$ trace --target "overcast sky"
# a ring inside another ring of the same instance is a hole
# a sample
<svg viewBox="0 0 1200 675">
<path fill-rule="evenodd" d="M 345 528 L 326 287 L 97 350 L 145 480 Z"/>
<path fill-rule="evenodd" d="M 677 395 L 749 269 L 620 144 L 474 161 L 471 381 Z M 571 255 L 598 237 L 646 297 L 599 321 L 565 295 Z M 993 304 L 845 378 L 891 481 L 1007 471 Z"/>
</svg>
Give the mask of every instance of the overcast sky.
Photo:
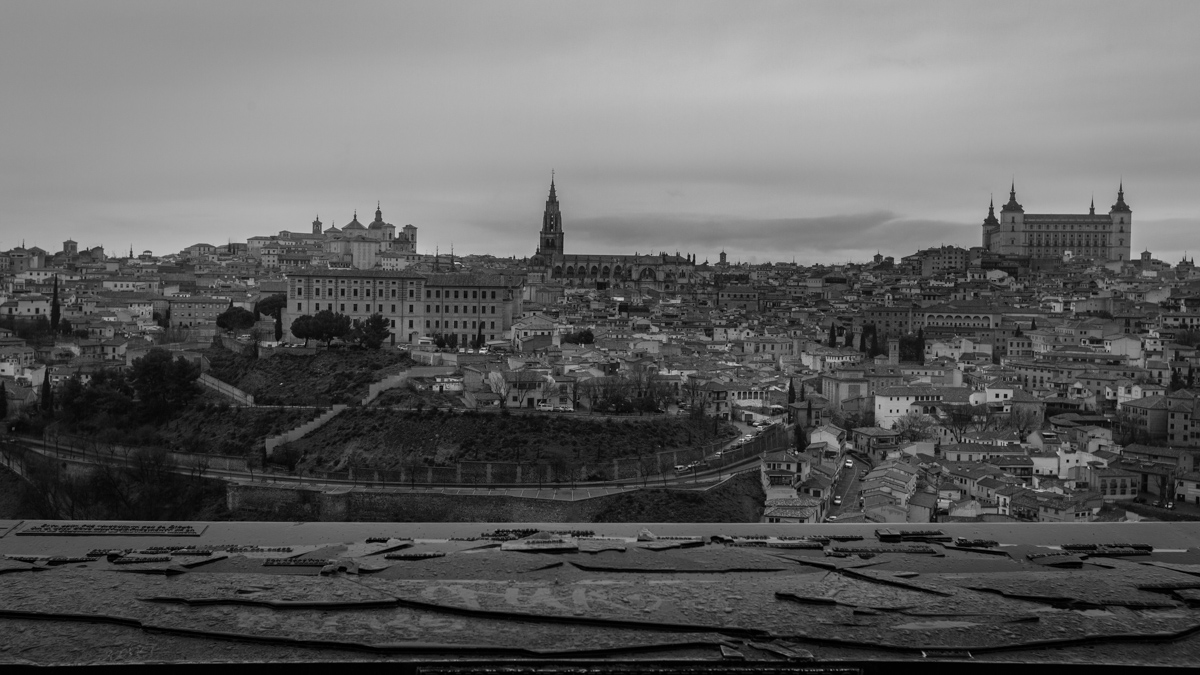
<svg viewBox="0 0 1200 675">
<path fill-rule="evenodd" d="M 26 243 L 57 251 L 66 237 L 115 252 L 149 249 L 161 255 L 201 241 L 218 245 L 284 229 L 307 230 L 315 216 L 341 227 L 356 211 L 365 223 L 380 200 L 387 222 L 419 227 L 419 249 L 524 256 L 534 253 L 552 168 L 556 173 L 569 253 L 695 252 L 702 261 L 726 249 L 733 260 L 862 261 L 877 251 L 898 257 L 935 244 L 978 245 L 989 196 L 1004 203 L 1012 178 L 1028 213 L 1084 213 L 1092 196 L 1106 213 L 1123 178 L 1136 226 L 1132 245 L 1175 263 L 1184 250 L 1200 252 L 1200 3 L 1193 2 L 531 2 L 153 2 L 6 0 L 0 7 L 0 249 Z"/>
</svg>

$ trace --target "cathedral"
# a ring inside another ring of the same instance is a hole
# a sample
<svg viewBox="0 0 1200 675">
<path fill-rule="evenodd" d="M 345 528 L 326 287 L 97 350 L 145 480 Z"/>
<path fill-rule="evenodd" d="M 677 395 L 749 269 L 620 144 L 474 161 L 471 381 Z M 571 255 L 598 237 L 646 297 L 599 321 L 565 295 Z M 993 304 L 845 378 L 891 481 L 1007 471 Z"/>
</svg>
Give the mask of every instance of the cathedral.
<svg viewBox="0 0 1200 675">
<path fill-rule="evenodd" d="M 356 210 L 352 220 L 341 228 L 331 225 L 328 229 L 322 230 L 322 224 L 318 217 L 312 224 L 312 236 L 323 236 L 325 241 L 349 240 L 358 239 L 385 242 L 391 250 L 406 253 L 415 253 L 417 227 L 405 225 L 401 232 L 397 233 L 395 225 L 384 222 L 380 206 L 378 203 L 374 220 L 368 226 L 358 222 Z"/>
<path fill-rule="evenodd" d="M 537 250 L 531 261 L 531 267 L 543 271 L 547 279 L 574 286 L 640 287 L 666 291 L 678 291 L 702 282 L 694 254 L 687 255 L 660 253 L 655 255 L 565 254 L 562 216 L 553 178 L 544 212 Z"/>
<path fill-rule="evenodd" d="M 1002 206 L 999 218 L 995 215 L 994 204 L 989 204 L 988 217 L 983 221 L 982 246 L 989 252 L 1037 259 L 1062 258 L 1068 255 L 1102 261 L 1130 261 L 1132 223 L 1131 208 L 1124 202 L 1123 182 L 1119 188 L 1116 202 L 1107 214 L 1096 214 L 1094 200 L 1087 214 L 1026 214 L 1015 198 L 1015 183 L 1011 186 L 1009 202 Z"/>
</svg>

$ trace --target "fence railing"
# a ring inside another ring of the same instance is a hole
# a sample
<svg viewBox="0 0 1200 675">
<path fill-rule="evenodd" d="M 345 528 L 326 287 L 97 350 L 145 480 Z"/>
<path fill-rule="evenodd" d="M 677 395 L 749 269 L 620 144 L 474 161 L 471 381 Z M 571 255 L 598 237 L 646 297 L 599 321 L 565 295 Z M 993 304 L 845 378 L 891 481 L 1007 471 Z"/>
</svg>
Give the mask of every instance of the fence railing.
<svg viewBox="0 0 1200 675">
<path fill-rule="evenodd" d="M 492 462 L 462 461 L 445 467 L 413 463 L 389 470 L 353 468 L 340 471 L 289 471 L 278 468 L 259 469 L 247 464 L 245 457 L 186 453 L 168 451 L 168 459 L 182 470 L 191 471 L 214 469 L 240 474 L 239 479 L 272 482 L 343 482 L 372 487 L 409 487 L 443 485 L 481 486 L 494 485 L 519 485 L 536 486 L 641 481 L 648 486 L 655 482 L 686 476 L 699 480 L 715 471 L 718 481 L 726 469 L 767 452 L 788 447 L 789 437 L 785 428 L 776 426 L 766 430 L 755 438 L 743 444 L 722 448 L 729 443 L 722 441 L 691 448 L 648 453 L 644 456 L 581 464 L 557 462 Z M 51 434 L 41 439 L 45 451 L 61 450 L 95 461 L 124 461 L 137 452 L 136 448 L 98 442 L 94 439 L 64 434 Z M 702 463 L 681 474 L 675 473 L 675 466 Z"/>
<path fill-rule="evenodd" d="M 782 426 L 775 426 L 741 445 L 726 447 L 719 456 L 715 454 L 730 442 L 720 441 L 690 448 L 649 453 L 643 456 L 580 464 L 533 462 L 480 462 L 462 461 L 451 465 L 433 466 L 415 462 L 391 470 L 351 468 L 337 472 L 311 471 L 302 474 L 316 481 L 349 481 L 357 484 L 382 486 L 395 485 L 411 486 L 457 484 L 467 485 L 512 484 L 537 485 L 607 482 L 637 480 L 660 480 L 676 476 L 675 467 L 702 462 L 685 474 L 693 476 L 714 471 L 720 473 L 726 468 L 768 452 L 789 447 L 789 434 Z"/>
</svg>

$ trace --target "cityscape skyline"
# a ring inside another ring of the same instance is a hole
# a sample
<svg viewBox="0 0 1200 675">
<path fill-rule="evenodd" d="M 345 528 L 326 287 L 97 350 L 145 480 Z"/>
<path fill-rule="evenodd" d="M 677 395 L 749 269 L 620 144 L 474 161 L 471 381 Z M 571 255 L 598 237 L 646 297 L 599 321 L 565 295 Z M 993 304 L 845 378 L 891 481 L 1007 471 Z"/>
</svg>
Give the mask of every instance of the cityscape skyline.
<svg viewBox="0 0 1200 675">
<path fill-rule="evenodd" d="M 1187 33 L 1200 11 L 1189 3 L 1162 3 L 1130 13 L 1125 3 L 1064 3 L 995 8 L 972 4 L 919 3 L 902 6 L 764 3 L 752 14 L 731 3 L 564 5 L 529 3 L 439 5 L 435 3 L 325 5 L 213 3 L 184 9 L 132 2 L 72 8 L 17 3 L 0 29 L 0 80 L 12 96 L 0 192 L 0 248 L 27 242 L 47 249 L 68 238 L 115 253 L 148 249 L 162 255 L 202 241 L 216 245 L 286 230 L 304 231 L 314 216 L 340 226 L 380 202 L 389 222 L 421 228 L 421 251 L 533 256 L 548 174 L 556 170 L 569 245 L 598 253 L 692 252 L 713 262 L 723 249 L 734 262 L 864 261 L 877 251 L 898 257 L 937 244 L 976 246 L 990 198 L 1001 200 L 1012 179 L 1025 205 L 1039 213 L 1083 213 L 1091 200 L 1110 205 L 1122 180 L 1139 220 L 1132 247 L 1172 262 L 1199 247 L 1200 215 L 1195 198 L 1198 96 L 1178 84 L 1200 66 L 1200 52 Z"/>
</svg>

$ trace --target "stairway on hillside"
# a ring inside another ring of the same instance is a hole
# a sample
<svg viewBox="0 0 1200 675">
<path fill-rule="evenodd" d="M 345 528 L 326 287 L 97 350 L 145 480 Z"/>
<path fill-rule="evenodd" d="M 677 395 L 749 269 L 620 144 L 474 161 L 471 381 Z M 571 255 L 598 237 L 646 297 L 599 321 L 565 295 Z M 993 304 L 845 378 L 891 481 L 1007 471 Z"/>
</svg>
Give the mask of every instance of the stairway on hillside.
<svg viewBox="0 0 1200 675">
<path fill-rule="evenodd" d="M 265 440 L 266 455 L 269 457 L 273 452 L 279 446 L 299 439 L 325 424 L 346 409 L 348 405 L 339 404 L 334 406 L 317 417 L 277 436 L 271 437 Z"/>
</svg>

